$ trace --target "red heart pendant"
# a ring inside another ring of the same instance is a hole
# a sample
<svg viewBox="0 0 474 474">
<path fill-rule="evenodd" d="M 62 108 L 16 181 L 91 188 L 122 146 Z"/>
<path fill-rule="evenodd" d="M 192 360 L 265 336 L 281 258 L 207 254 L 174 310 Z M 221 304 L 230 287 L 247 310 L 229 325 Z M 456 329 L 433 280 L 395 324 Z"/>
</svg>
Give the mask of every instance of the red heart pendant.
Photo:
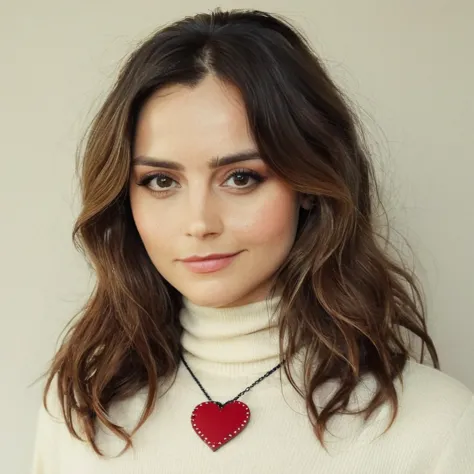
<svg viewBox="0 0 474 474">
<path fill-rule="evenodd" d="M 199 404 L 193 411 L 191 418 L 192 426 L 198 435 L 214 452 L 236 436 L 245 428 L 250 418 L 250 411 L 248 407 L 245 403 L 238 401 L 233 401 L 223 405 L 210 401 Z"/>
</svg>

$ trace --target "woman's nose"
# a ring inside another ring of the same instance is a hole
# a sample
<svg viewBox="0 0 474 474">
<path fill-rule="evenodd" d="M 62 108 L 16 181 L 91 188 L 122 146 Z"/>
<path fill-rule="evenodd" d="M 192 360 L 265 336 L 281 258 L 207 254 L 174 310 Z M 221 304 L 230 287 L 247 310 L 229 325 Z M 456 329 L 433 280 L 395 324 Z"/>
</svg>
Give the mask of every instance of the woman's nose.
<svg viewBox="0 0 474 474">
<path fill-rule="evenodd" d="M 187 203 L 187 209 L 183 214 L 185 221 L 186 234 L 191 237 L 202 239 L 211 236 L 219 235 L 222 231 L 223 226 L 220 214 L 221 210 L 216 197 L 208 190 L 200 190 L 202 192 L 190 194 Z"/>
</svg>

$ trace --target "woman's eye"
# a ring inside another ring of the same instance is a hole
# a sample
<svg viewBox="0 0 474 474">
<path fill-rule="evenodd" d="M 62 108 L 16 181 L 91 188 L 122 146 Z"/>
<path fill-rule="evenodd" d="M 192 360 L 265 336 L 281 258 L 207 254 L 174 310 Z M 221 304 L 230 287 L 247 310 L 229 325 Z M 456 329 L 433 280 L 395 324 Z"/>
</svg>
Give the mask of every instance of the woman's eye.
<svg viewBox="0 0 474 474">
<path fill-rule="evenodd" d="M 168 175 L 160 173 L 143 177 L 137 184 L 148 188 L 151 192 L 164 197 L 169 192 L 180 187 L 179 183 Z M 224 187 L 236 189 L 249 189 L 255 187 L 266 179 L 258 173 L 252 170 L 237 170 L 230 174 L 224 182 Z"/>
<path fill-rule="evenodd" d="M 164 188 L 168 189 L 175 181 L 171 178 L 167 176 L 158 177 L 155 177 L 156 181 L 156 185 L 160 188 Z"/>
<path fill-rule="evenodd" d="M 259 174 L 253 171 L 248 170 L 244 171 L 235 171 L 227 178 L 225 182 L 234 182 L 230 187 L 239 188 L 248 188 L 263 181 L 263 177 Z"/>
<path fill-rule="evenodd" d="M 155 191 L 166 191 L 172 189 L 177 186 L 172 186 L 174 182 L 174 184 L 179 184 L 175 180 L 168 176 L 163 174 L 154 175 L 148 176 L 142 179 L 138 184 L 142 186 L 147 186 L 150 190 Z"/>
</svg>

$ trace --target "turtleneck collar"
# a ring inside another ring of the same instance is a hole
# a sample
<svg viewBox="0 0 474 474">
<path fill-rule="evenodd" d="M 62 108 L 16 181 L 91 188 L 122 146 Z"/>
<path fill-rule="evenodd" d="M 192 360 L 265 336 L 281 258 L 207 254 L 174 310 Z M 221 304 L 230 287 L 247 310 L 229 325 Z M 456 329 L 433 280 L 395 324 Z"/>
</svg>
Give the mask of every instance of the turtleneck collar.
<svg viewBox="0 0 474 474">
<path fill-rule="evenodd" d="M 183 297 L 183 306 L 179 316 L 183 330 L 181 342 L 185 359 L 195 369 L 221 375 L 236 376 L 246 376 L 263 373 L 271 369 L 280 363 L 279 346 L 278 311 L 279 295 L 265 300 L 241 306 L 228 308 L 214 308 L 199 306 Z"/>
</svg>

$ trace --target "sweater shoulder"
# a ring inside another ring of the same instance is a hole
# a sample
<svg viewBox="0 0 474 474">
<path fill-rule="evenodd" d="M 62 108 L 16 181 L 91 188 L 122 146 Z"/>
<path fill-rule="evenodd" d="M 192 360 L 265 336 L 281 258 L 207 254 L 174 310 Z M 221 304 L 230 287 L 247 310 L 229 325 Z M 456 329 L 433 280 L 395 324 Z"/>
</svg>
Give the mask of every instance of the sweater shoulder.
<svg viewBox="0 0 474 474">
<path fill-rule="evenodd" d="M 473 392 L 465 385 L 462 382 L 438 369 L 419 363 L 411 358 L 407 363 L 403 375 L 403 383 L 400 387 L 400 402 L 406 405 L 412 405 L 421 410 L 431 410 L 435 409 L 442 414 L 455 416 L 460 416 L 472 400 Z"/>
<path fill-rule="evenodd" d="M 408 361 L 404 371 L 403 377 L 406 382 L 405 390 L 411 395 L 416 397 L 417 395 L 422 396 L 427 400 L 431 400 L 442 403 L 451 401 L 455 402 L 470 401 L 474 393 L 464 384 L 455 378 L 438 369 L 423 364 L 411 359 Z"/>
</svg>

